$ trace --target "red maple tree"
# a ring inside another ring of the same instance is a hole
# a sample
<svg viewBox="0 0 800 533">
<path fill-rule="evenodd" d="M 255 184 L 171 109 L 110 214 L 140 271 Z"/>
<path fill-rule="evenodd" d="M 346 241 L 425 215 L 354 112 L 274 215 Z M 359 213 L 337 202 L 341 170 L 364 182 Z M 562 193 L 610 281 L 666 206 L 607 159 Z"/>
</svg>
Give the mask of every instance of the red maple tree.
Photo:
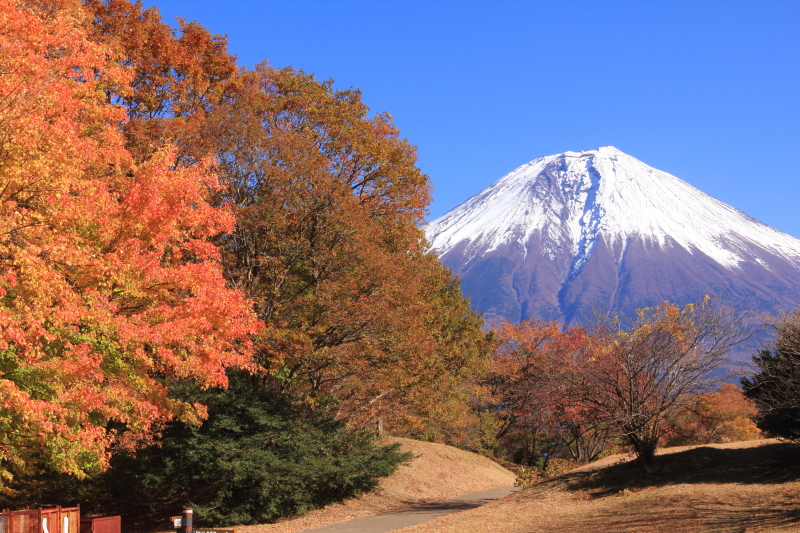
<svg viewBox="0 0 800 533">
<path fill-rule="evenodd" d="M 106 87 L 122 88 L 132 82 L 132 71 L 118 64 L 113 50 L 90 39 L 92 18 L 81 1 L 63 0 L 55 10 L 15 0 L 0 0 L 0 195 L 0 466 L 22 466 L 36 457 L 50 468 L 78 475 L 105 467 L 111 445 L 133 446 L 164 419 L 200 420 L 204 408 L 172 401 L 158 378 L 194 379 L 207 386 L 225 384 L 225 367 L 249 363 L 250 337 L 258 325 L 243 295 L 225 286 L 218 250 L 208 239 L 231 230 L 234 220 L 229 208 L 209 205 L 209 193 L 220 186 L 206 161 L 190 166 L 176 165 L 174 150 L 162 149 L 138 165 L 126 149 L 118 126 L 126 121 L 125 110 L 108 102 Z"/>
</svg>

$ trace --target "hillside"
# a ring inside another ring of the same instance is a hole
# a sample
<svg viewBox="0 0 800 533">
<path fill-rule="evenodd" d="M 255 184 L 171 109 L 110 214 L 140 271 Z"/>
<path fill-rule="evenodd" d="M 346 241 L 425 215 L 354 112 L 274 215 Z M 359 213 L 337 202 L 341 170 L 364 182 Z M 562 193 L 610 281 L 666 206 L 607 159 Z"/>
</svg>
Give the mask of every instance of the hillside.
<svg viewBox="0 0 800 533">
<path fill-rule="evenodd" d="M 484 532 L 510 533 L 555 532 L 634 532 L 653 531 L 688 532 L 719 531 L 797 531 L 800 520 L 800 445 L 774 440 L 762 440 L 718 445 L 672 448 L 661 451 L 656 472 L 645 477 L 628 456 L 619 455 L 610 457 L 479 508 L 455 514 L 402 530 L 406 533 L 453 533 Z"/>
<path fill-rule="evenodd" d="M 446 445 L 392 437 L 386 442 L 400 442 L 401 450 L 414 454 L 409 464 L 401 465 L 393 475 L 383 480 L 377 492 L 311 512 L 306 516 L 273 524 L 236 527 L 237 533 L 292 533 L 315 527 L 388 511 L 401 509 L 428 502 L 446 499 L 461 495 L 496 487 L 514 485 L 515 475 L 485 457 Z"/>
</svg>

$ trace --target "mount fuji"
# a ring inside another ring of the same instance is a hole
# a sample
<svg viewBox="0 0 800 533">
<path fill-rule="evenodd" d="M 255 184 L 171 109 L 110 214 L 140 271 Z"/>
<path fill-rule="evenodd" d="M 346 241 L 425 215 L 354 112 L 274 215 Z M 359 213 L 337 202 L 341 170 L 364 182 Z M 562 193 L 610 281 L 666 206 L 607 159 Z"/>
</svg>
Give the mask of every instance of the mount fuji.
<svg viewBox="0 0 800 533">
<path fill-rule="evenodd" d="M 584 322 L 595 309 L 631 315 L 635 309 L 668 301 L 683 304 L 701 299 L 706 294 L 716 294 L 762 310 L 790 309 L 800 304 L 800 239 L 785 234 L 706 194 L 674 176 L 651 167 L 609 145 L 600 149 L 541 157 L 515 170 L 425 227 L 431 250 L 462 279 L 462 287 L 475 309 L 484 312 L 489 320 L 501 317 L 517 323 L 527 318 L 550 319 L 572 324 Z"/>
</svg>

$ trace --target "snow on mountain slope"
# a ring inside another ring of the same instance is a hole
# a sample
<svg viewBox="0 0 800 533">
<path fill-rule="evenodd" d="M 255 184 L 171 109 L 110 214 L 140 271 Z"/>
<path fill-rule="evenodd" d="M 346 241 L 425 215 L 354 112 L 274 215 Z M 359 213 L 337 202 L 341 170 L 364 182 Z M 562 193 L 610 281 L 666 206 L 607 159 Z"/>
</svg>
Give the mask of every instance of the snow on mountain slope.
<svg viewBox="0 0 800 533">
<path fill-rule="evenodd" d="M 592 150 L 541 157 L 516 169 L 448 213 L 430 223 L 425 230 L 433 252 L 465 279 L 464 286 L 479 310 L 513 319 L 529 317 L 575 319 L 583 306 L 599 304 L 616 310 L 643 303 L 649 305 L 670 297 L 680 300 L 694 298 L 696 292 L 727 292 L 745 299 L 751 291 L 760 307 L 769 308 L 790 304 L 788 298 L 800 295 L 800 240 L 778 231 L 717 200 L 677 178 L 649 166 L 610 146 Z M 653 280 L 658 287 L 650 296 L 637 276 L 652 275 L 655 265 L 660 265 L 658 279 Z M 505 284 L 504 296 L 498 294 L 492 283 Z M 581 291 L 569 286 L 580 278 Z M 487 302 L 483 293 L 494 293 Z M 587 291 L 594 294 L 589 303 Z"/>
<path fill-rule="evenodd" d="M 688 251 L 700 250 L 727 268 L 733 268 L 743 261 L 758 258 L 759 251 L 752 249 L 751 243 L 761 243 L 771 252 L 782 255 L 800 268 L 800 240 L 778 231 L 719 201 L 671 175 L 653 168 L 609 145 L 596 150 L 541 157 L 513 171 L 479 194 L 429 224 L 426 231 L 432 250 L 442 255 L 464 240 L 473 243 L 473 249 L 486 253 L 507 242 L 515 241 L 523 247 L 534 231 L 545 229 L 551 240 L 541 252 L 547 255 L 554 254 L 557 247 L 570 243 L 577 263 L 584 262 L 601 232 L 613 242 L 634 235 L 656 242 L 663 248 L 667 245 L 667 237 Z"/>
</svg>

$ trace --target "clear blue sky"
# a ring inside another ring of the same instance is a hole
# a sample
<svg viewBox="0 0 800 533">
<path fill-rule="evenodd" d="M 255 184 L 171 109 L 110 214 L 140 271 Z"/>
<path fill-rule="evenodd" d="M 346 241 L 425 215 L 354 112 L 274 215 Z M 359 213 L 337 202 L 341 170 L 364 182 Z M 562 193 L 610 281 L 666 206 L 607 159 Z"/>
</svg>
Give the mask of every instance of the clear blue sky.
<svg viewBox="0 0 800 533">
<path fill-rule="evenodd" d="M 800 0 L 741 1 L 614 1 L 324 0 L 158 0 L 144 5 L 156 5 L 169 23 L 177 16 L 198 21 L 215 33 L 228 34 L 231 50 L 245 66 L 267 59 L 276 67 L 293 66 L 315 74 L 320 79 L 334 78 L 338 87 L 357 87 L 372 110 L 391 112 L 403 135 L 419 148 L 419 164 L 435 185 L 431 216 L 439 216 L 518 166 L 542 155 L 612 145 L 652 166 L 675 175 L 706 192 L 787 233 L 800 236 Z"/>
</svg>

